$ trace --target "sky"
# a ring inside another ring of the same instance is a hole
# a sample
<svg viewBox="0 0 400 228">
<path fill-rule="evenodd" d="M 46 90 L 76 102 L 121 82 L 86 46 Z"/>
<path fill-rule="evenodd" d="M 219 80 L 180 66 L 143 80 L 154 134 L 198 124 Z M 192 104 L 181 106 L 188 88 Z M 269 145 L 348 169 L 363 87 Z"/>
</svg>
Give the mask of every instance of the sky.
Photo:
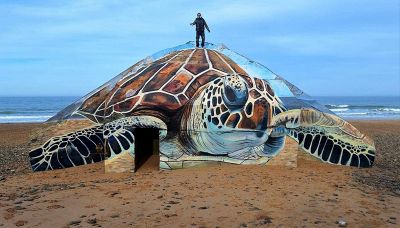
<svg viewBox="0 0 400 228">
<path fill-rule="evenodd" d="M 400 0 L 373 1 L 361 0 L 290 0 L 236 1 L 230 0 L 208 1 L 138 1 L 72 0 L 64 1 L 30 0 L 1 0 L 0 6 L 0 96 L 83 96 L 107 81 L 138 61 L 160 50 L 182 44 L 195 38 L 194 28 L 189 25 L 194 19 L 197 12 L 201 12 L 212 32 L 206 34 L 206 41 L 217 44 L 222 43 L 234 51 L 264 65 L 310 95 L 319 96 L 400 96 Z"/>
</svg>

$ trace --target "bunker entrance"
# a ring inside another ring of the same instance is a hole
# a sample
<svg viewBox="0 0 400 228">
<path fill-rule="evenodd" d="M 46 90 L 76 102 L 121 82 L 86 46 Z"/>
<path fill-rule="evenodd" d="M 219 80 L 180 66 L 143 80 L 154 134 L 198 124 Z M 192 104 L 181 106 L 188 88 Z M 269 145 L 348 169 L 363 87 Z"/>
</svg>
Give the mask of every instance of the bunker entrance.
<svg viewBox="0 0 400 228">
<path fill-rule="evenodd" d="M 149 128 L 136 128 L 135 131 L 135 172 L 138 171 L 159 170 L 160 155 L 159 154 L 159 129 Z"/>
</svg>

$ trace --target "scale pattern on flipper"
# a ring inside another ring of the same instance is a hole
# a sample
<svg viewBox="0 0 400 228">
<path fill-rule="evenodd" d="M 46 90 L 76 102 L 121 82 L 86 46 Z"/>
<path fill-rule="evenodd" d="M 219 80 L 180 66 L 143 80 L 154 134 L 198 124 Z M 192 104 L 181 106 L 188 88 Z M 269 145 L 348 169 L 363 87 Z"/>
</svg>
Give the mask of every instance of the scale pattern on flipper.
<svg viewBox="0 0 400 228">
<path fill-rule="evenodd" d="M 134 144 L 135 140 L 134 135 L 134 129 L 132 121 L 130 121 L 130 118 L 123 118 L 123 119 L 115 121 L 111 123 L 104 126 L 104 136 L 107 140 L 107 151 L 110 151 L 109 157 L 112 158 L 117 155 L 124 151 L 129 151 L 133 153 L 134 151 Z"/>
<path fill-rule="evenodd" d="M 301 148 L 312 155 L 327 163 L 361 167 L 369 167 L 373 165 L 375 154 L 375 147 L 373 141 L 359 131 L 349 123 L 342 119 L 334 115 L 328 113 L 324 113 L 314 109 L 305 108 L 303 109 L 294 109 L 277 115 L 274 119 L 274 126 L 284 125 L 288 130 L 288 135 L 296 140 Z"/>
<path fill-rule="evenodd" d="M 338 131 L 326 132 L 325 129 L 317 127 L 301 127 L 289 130 L 289 135 L 297 141 L 301 147 L 312 155 L 319 158 L 323 161 L 334 164 L 337 164 L 360 167 L 368 167 L 372 166 L 375 158 L 375 152 L 367 147 L 361 140 L 357 143 L 354 139 L 345 134 Z"/>
<path fill-rule="evenodd" d="M 58 169 L 71 167 L 98 162 L 104 159 L 103 147 L 104 143 L 103 134 L 103 126 L 96 126 L 94 127 L 85 129 L 70 133 L 65 135 L 54 137 L 49 140 L 42 146 L 30 152 L 29 154 L 31 166 L 34 171 L 40 171 Z"/>
</svg>

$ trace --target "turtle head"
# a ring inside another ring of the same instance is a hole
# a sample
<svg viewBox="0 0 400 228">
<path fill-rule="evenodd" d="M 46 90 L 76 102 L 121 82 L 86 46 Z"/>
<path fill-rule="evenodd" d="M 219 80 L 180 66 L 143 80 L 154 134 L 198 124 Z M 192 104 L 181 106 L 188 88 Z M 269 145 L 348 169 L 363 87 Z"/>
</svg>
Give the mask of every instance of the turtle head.
<svg viewBox="0 0 400 228">
<path fill-rule="evenodd" d="M 277 112 L 284 110 L 279 99 L 274 94 L 270 86 L 267 81 L 235 73 L 216 78 L 203 87 L 201 91 L 194 97 L 191 104 L 185 110 L 182 123 L 185 134 L 190 134 L 187 138 L 197 138 L 191 141 L 192 144 L 197 144 L 196 148 L 204 152 L 215 153 L 228 153 L 246 147 L 250 148 L 261 145 L 266 142 L 271 132 L 268 127 L 272 120 L 272 116 Z"/>
<path fill-rule="evenodd" d="M 259 79 L 253 79 L 248 76 L 235 73 L 220 77 L 209 83 L 204 89 L 200 95 L 199 104 L 201 108 L 201 118 L 203 122 L 203 127 L 208 130 L 216 130 L 220 129 L 224 131 L 241 131 L 245 136 L 244 132 L 248 132 L 259 137 L 264 136 L 272 119 L 272 115 L 276 112 L 282 111 L 284 109 L 280 102 L 273 92 L 267 81 Z"/>
</svg>

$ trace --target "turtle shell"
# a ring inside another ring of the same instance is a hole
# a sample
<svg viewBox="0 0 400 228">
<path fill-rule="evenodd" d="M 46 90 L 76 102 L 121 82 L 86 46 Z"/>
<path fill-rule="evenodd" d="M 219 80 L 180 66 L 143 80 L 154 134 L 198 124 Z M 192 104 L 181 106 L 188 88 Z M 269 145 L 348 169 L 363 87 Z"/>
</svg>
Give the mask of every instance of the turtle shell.
<svg viewBox="0 0 400 228">
<path fill-rule="evenodd" d="M 261 90 L 264 90 L 264 85 L 270 86 L 260 80 L 254 79 L 255 84 L 245 71 L 237 64 L 222 53 L 215 50 L 205 49 L 185 49 L 187 50 L 174 51 L 156 60 L 149 63 L 143 64 L 146 60 L 141 61 L 122 73 L 114 82 L 106 84 L 84 100 L 75 113 L 82 115 L 96 122 L 107 122 L 111 120 L 125 116 L 130 116 L 134 113 L 143 110 L 156 110 L 167 116 L 173 114 L 189 101 L 200 87 L 217 78 L 229 74 L 236 73 L 241 74 L 247 82 L 251 94 L 257 92 L 250 89 L 256 87 Z M 273 94 L 272 89 L 268 88 L 271 94 Z"/>
</svg>

